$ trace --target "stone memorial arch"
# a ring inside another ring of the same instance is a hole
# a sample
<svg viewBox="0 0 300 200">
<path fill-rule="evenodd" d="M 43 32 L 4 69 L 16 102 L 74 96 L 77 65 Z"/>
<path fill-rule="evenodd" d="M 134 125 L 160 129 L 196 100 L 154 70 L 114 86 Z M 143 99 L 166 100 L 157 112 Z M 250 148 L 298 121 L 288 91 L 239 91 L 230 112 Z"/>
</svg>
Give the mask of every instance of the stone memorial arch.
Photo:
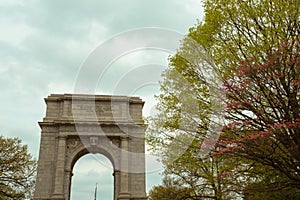
<svg viewBox="0 0 300 200">
<path fill-rule="evenodd" d="M 144 103 L 140 98 L 136 97 L 97 95 L 59 94 L 53 94 L 44 99 L 47 105 L 46 116 L 39 124 L 42 130 L 41 137 L 36 186 L 33 200 L 69 200 L 73 167 L 78 159 L 88 153 L 94 154 L 99 153 L 107 157 L 111 162 L 113 167 L 114 185 L 114 200 L 143 200 L 147 199 L 145 189 L 145 153 L 144 134 L 146 126 L 143 121 L 142 116 L 142 110 Z"/>
</svg>

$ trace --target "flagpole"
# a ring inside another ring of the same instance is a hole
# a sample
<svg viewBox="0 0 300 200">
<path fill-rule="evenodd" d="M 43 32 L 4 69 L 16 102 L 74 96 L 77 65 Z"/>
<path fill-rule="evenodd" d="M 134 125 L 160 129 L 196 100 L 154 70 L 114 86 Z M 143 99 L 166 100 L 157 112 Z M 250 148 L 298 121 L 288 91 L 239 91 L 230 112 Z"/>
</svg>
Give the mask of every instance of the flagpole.
<svg viewBox="0 0 300 200">
<path fill-rule="evenodd" d="M 97 182 L 96 184 L 94 196 L 94 200 L 97 200 Z"/>
</svg>

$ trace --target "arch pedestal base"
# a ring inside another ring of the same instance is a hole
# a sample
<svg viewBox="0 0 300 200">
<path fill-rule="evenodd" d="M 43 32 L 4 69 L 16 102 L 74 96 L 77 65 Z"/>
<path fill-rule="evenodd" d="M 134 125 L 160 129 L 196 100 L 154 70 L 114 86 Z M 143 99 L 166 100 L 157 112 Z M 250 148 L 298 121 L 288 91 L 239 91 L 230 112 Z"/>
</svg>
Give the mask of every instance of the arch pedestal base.
<svg viewBox="0 0 300 200">
<path fill-rule="evenodd" d="M 119 200 L 131 200 L 130 196 L 132 196 L 128 193 L 120 193 L 118 199 Z"/>
</svg>

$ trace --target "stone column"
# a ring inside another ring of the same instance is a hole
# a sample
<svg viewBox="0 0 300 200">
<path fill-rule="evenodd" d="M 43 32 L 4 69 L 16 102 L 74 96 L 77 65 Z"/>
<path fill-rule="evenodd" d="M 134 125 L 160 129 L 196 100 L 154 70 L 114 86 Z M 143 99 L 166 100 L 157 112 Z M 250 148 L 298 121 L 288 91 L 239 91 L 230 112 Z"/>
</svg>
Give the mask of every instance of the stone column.
<svg viewBox="0 0 300 200">
<path fill-rule="evenodd" d="M 66 136 L 59 136 L 58 139 L 58 148 L 56 165 L 55 176 L 55 180 L 54 191 L 52 197 L 52 199 L 63 200 L 65 200 L 64 195 L 64 185 L 65 169 L 65 165 L 66 147 Z"/>
<path fill-rule="evenodd" d="M 117 200 L 118 198 L 118 197 L 120 190 L 120 172 L 119 170 L 115 170 L 113 174 L 114 178 L 114 200 Z"/>
<path fill-rule="evenodd" d="M 71 169 L 66 169 L 65 172 L 65 187 L 64 191 L 65 195 L 65 200 L 70 200 L 70 199 L 71 183 L 73 174 Z"/>
<path fill-rule="evenodd" d="M 128 171 L 128 137 L 122 137 L 121 140 L 121 162 L 120 183 L 120 187 L 119 200 L 130 200 L 129 186 Z"/>
<path fill-rule="evenodd" d="M 65 100 L 64 102 L 63 100 L 62 111 L 62 117 L 68 117 L 69 115 L 68 110 L 69 112 L 69 107 L 71 106 L 71 102 L 67 100 Z"/>
</svg>

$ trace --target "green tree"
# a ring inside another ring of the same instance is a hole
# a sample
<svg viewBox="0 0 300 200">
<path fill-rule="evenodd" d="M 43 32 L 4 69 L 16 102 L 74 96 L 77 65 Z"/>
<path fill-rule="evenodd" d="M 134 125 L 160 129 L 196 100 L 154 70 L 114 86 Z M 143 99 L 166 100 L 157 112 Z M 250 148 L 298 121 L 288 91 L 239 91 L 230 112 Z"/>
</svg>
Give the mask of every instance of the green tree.
<svg viewBox="0 0 300 200">
<path fill-rule="evenodd" d="M 243 194 L 245 200 L 260 200 L 262 199 L 267 200 L 282 199 L 287 200 L 291 200 L 300 199 L 300 190 L 296 188 L 286 187 L 285 186 L 286 178 L 282 177 L 280 173 L 268 172 L 265 171 L 261 173 L 260 180 L 252 183 L 253 184 L 248 184 L 248 186 L 244 189 Z M 276 186 L 273 185 L 276 184 Z"/>
<path fill-rule="evenodd" d="M 190 197 L 190 189 L 186 187 L 180 186 L 178 182 L 175 179 L 168 176 L 165 176 L 163 180 L 162 185 L 156 186 L 151 189 L 149 193 L 149 200 L 167 200 L 171 199 L 176 200 L 190 200 L 194 199 Z"/>
<path fill-rule="evenodd" d="M 21 144 L 21 140 L 17 138 L 5 138 L 4 136 L 0 136 L 0 199 L 7 200 L 16 200 L 27 199 L 31 197 L 34 187 L 36 167 L 36 161 L 31 158 L 33 157 L 29 154 L 27 146 Z"/>
<path fill-rule="evenodd" d="M 235 159 L 226 160 L 226 156 L 213 157 L 215 156 L 208 155 L 205 157 L 199 156 L 199 153 L 197 153 L 198 148 L 190 148 L 185 151 L 184 154 L 180 155 L 177 159 L 170 162 L 164 159 L 162 161 L 165 167 L 165 174 L 172 176 L 179 184 L 184 186 L 190 189 L 190 197 L 193 199 L 214 199 L 218 200 L 223 199 L 235 199 L 241 196 L 242 189 L 246 187 L 240 179 L 244 175 L 245 167 L 237 165 L 242 162 Z"/>
<path fill-rule="evenodd" d="M 218 155 L 226 159 L 227 163 L 223 162 L 224 172 L 230 171 L 242 172 L 240 180 L 249 184 L 262 183 L 264 176 L 262 168 L 277 176 L 282 176 L 286 187 L 299 187 L 299 154 L 300 144 L 298 140 L 300 134 L 298 124 L 299 104 L 299 45 L 300 15 L 299 10 L 300 0 L 272 0 L 260 1 L 252 0 L 248 1 L 238 0 L 204 0 L 205 20 L 189 30 L 189 34 L 185 37 L 179 50 L 170 60 L 169 68 L 163 74 L 164 80 L 161 84 L 161 94 L 157 97 L 159 114 L 151 120 L 148 141 L 154 151 L 161 155 L 167 170 L 172 162 L 177 160 L 167 151 L 173 143 L 183 147 L 182 151 L 174 154 L 179 158 L 182 154 L 187 161 L 185 165 L 176 165 L 178 173 L 186 178 L 191 169 L 186 167 L 190 158 L 200 158 L 202 143 L 206 143 L 208 138 L 213 138 L 213 145 L 216 138 L 216 127 L 222 127 L 221 143 L 215 148 L 208 148 L 216 152 L 214 156 Z M 275 137 L 271 134 L 267 137 L 254 136 L 253 134 L 266 134 L 272 126 L 279 134 Z M 227 187 L 234 183 L 241 193 L 244 189 L 242 183 L 226 182 Z M 241 145 L 248 145 L 246 149 L 236 147 L 239 141 L 243 141 Z M 210 162 L 198 163 L 194 166 L 200 168 Z M 244 104 L 250 98 L 252 110 Z M 196 149 L 200 151 L 191 151 L 191 155 L 182 152 Z M 274 188 L 279 180 L 274 178 Z M 234 162 L 242 163 L 239 168 Z M 245 113 L 249 115 L 245 120 Z"/>
</svg>

